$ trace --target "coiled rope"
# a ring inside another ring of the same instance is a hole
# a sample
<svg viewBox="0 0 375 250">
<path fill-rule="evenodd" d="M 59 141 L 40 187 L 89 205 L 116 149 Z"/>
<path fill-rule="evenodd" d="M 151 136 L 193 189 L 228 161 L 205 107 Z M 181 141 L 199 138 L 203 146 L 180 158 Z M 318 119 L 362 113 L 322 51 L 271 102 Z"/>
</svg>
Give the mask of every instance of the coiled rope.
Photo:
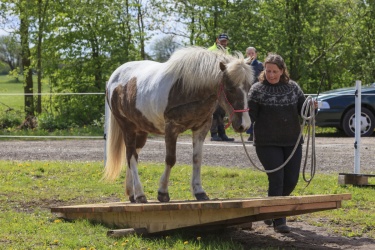
<svg viewBox="0 0 375 250">
<path fill-rule="evenodd" d="M 241 140 L 246 154 L 252 165 L 257 169 L 263 172 L 268 173 L 272 173 L 277 171 L 283 168 L 289 161 L 293 156 L 298 146 L 304 130 L 307 124 L 306 130 L 306 134 L 307 138 L 305 158 L 303 169 L 302 173 L 304 181 L 307 182 L 306 188 L 310 183 L 315 175 L 316 167 L 315 139 L 315 102 L 311 96 L 308 96 L 303 104 L 301 111 L 302 122 L 301 129 L 300 133 L 292 152 L 283 164 L 276 168 L 272 170 L 266 170 L 259 167 L 253 162 L 248 152 L 243 138 L 242 133 L 240 133 Z M 310 174 L 310 178 L 307 178 L 306 175 L 308 155 L 310 142 L 311 137 L 311 161 Z"/>
</svg>

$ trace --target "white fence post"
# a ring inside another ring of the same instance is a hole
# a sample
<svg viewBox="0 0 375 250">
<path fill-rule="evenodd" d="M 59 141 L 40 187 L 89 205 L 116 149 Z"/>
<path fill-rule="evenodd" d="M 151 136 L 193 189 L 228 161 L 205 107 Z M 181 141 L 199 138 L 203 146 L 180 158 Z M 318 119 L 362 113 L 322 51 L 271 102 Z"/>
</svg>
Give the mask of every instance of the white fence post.
<svg viewBox="0 0 375 250">
<path fill-rule="evenodd" d="M 357 79 L 356 83 L 355 102 L 355 141 L 354 146 L 355 150 L 354 161 L 354 173 L 356 174 L 360 174 L 360 157 L 361 137 L 361 81 Z"/>
</svg>

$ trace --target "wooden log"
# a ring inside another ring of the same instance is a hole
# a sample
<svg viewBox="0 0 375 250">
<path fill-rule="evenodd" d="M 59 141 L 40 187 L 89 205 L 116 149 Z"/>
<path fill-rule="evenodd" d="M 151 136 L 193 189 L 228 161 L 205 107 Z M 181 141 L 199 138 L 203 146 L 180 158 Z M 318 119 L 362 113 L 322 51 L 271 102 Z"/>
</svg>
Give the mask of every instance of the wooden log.
<svg viewBox="0 0 375 250">
<path fill-rule="evenodd" d="M 243 230 L 251 230 L 252 228 L 252 222 L 249 222 L 245 223 L 239 224 L 235 227 L 242 229 Z"/>
<path fill-rule="evenodd" d="M 340 185 L 368 185 L 368 175 L 354 174 L 339 174 L 338 183 Z"/>
<path fill-rule="evenodd" d="M 107 236 L 114 238 L 120 238 L 126 236 L 135 234 L 142 235 L 147 235 L 148 233 L 146 229 L 144 228 L 138 228 L 136 229 L 132 228 L 128 228 L 126 229 L 118 229 L 108 230 L 107 232 Z"/>
</svg>

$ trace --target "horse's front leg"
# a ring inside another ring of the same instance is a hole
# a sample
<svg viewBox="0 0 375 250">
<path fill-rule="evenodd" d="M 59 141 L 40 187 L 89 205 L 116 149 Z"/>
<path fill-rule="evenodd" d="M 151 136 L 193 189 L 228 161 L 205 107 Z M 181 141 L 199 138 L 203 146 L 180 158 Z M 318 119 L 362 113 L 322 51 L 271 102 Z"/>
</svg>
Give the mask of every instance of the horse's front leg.
<svg viewBox="0 0 375 250">
<path fill-rule="evenodd" d="M 209 200 L 209 198 L 204 190 L 202 186 L 201 177 L 201 169 L 202 159 L 203 143 L 208 131 L 208 127 L 206 125 L 205 127 L 200 129 L 200 130 L 193 131 L 193 173 L 191 185 L 192 189 L 192 191 L 197 200 Z"/>
<path fill-rule="evenodd" d="M 168 188 L 169 184 L 169 180 L 172 167 L 175 165 L 176 161 L 176 145 L 178 134 L 179 134 L 174 127 L 170 126 L 166 125 L 165 142 L 166 149 L 165 164 L 165 169 L 160 179 L 157 199 L 161 202 L 169 202 L 170 198 Z"/>
</svg>

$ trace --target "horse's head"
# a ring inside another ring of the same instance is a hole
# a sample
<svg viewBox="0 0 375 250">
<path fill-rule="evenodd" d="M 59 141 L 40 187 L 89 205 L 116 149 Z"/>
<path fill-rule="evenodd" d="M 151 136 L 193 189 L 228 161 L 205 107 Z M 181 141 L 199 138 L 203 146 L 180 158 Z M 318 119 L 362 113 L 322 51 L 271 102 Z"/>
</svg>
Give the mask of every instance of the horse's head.
<svg viewBox="0 0 375 250">
<path fill-rule="evenodd" d="M 220 68 L 222 72 L 222 77 L 221 82 L 219 88 L 219 105 L 223 107 L 229 115 L 229 123 L 231 123 L 233 128 L 236 132 L 243 132 L 247 130 L 250 126 L 251 121 L 248 112 L 248 104 L 247 100 L 248 94 L 251 84 L 253 80 L 253 72 L 251 67 L 244 62 L 243 58 L 239 58 L 227 63 L 220 62 Z"/>
</svg>

